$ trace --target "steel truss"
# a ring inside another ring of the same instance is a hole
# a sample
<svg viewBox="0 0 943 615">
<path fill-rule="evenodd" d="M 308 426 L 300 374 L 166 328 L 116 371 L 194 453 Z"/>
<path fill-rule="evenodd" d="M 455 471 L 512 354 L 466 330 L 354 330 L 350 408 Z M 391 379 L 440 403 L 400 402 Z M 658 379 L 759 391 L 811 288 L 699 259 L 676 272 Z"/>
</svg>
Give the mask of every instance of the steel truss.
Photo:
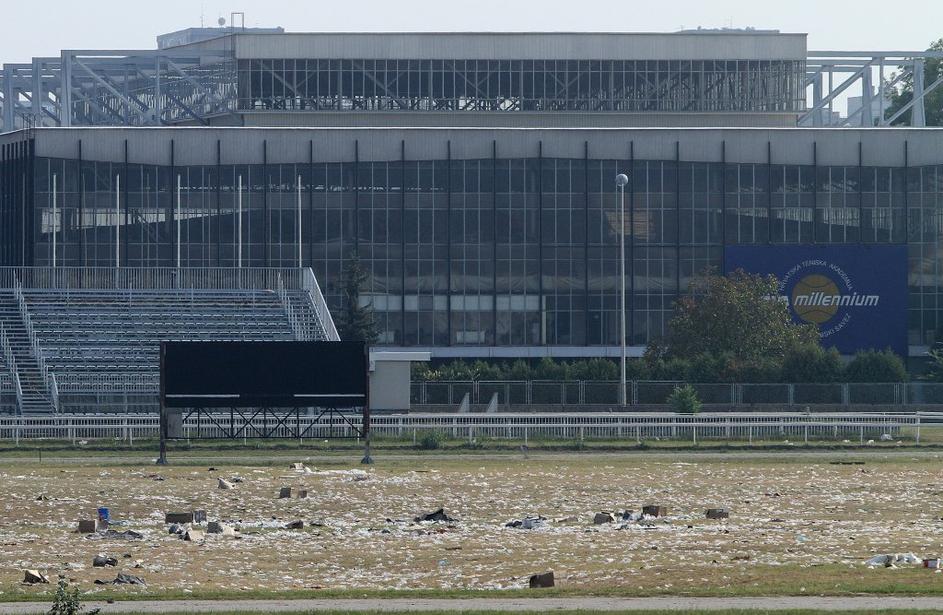
<svg viewBox="0 0 943 615">
<path fill-rule="evenodd" d="M 162 407 L 159 416 L 159 452 L 158 465 L 167 464 L 167 442 L 175 440 L 234 440 L 242 438 L 277 439 L 292 439 L 301 440 L 307 437 L 326 437 L 320 433 L 315 435 L 311 432 L 324 426 L 320 422 L 325 418 L 329 419 L 329 438 L 341 439 L 352 437 L 334 434 L 334 419 L 340 419 L 340 423 L 350 428 L 356 438 L 364 440 L 365 450 L 363 463 L 372 463 L 370 445 L 371 417 L 369 407 L 362 408 L 360 425 L 350 415 L 335 407 L 319 408 L 318 414 L 311 416 L 306 408 L 297 407 L 287 408 L 274 408 L 264 407 L 249 409 L 230 406 L 228 418 L 220 414 L 218 409 L 197 408 L 175 411 Z M 170 425 L 169 414 L 176 414 L 179 418 L 178 429 L 187 421 L 196 420 L 197 429 L 178 433 Z M 204 432 L 205 426 L 211 434 Z"/>
<path fill-rule="evenodd" d="M 64 50 L 60 57 L 34 58 L 32 63 L 4 64 L 0 76 L 0 132 L 37 126 L 147 126 L 186 123 L 206 125 L 211 117 L 232 113 L 235 107 L 235 65 L 231 51 L 193 53 L 172 49 L 168 50 Z"/>
<path fill-rule="evenodd" d="M 926 107 L 927 95 L 943 84 L 943 76 L 929 84 L 925 83 L 925 62 L 931 59 L 943 59 L 943 52 L 925 51 L 898 51 L 878 52 L 856 51 L 809 51 L 805 89 L 811 91 L 811 106 L 799 118 L 799 126 L 828 127 L 889 127 L 910 111 L 910 126 L 919 127 L 926 126 Z M 913 83 L 914 96 L 911 101 L 888 117 L 887 108 L 891 88 L 906 82 Z M 854 86 L 862 91 L 862 105 L 845 117 L 840 117 L 834 111 L 835 100 Z"/>
</svg>

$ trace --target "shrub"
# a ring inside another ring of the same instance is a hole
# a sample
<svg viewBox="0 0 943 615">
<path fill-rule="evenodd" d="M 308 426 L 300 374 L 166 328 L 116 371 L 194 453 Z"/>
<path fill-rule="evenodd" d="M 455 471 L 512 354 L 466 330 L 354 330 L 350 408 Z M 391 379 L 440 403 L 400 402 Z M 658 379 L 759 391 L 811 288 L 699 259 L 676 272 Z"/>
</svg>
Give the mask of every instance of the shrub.
<svg viewBox="0 0 943 615">
<path fill-rule="evenodd" d="M 443 438 L 441 433 L 434 431 L 428 431 L 422 435 L 423 436 L 419 439 L 418 446 L 420 450 L 436 450 L 441 447 Z"/>
<path fill-rule="evenodd" d="M 901 359 L 890 350 L 881 351 L 869 350 L 857 353 L 851 362 L 845 367 L 844 376 L 846 381 L 854 383 L 890 383 L 903 382 L 907 380 L 907 372 Z"/>
<path fill-rule="evenodd" d="M 60 575 L 59 579 L 51 608 L 47 615 L 78 615 L 81 610 L 81 604 L 79 596 L 79 591 L 77 587 L 70 588 L 66 578 Z"/>
<path fill-rule="evenodd" d="M 698 383 L 712 383 L 720 381 L 725 370 L 726 357 L 722 355 L 718 355 L 707 353 L 703 353 L 694 357 L 691 361 L 684 375 L 684 379 L 689 382 Z"/>
<path fill-rule="evenodd" d="M 693 386 L 689 384 L 676 387 L 667 400 L 669 404 L 676 413 L 689 414 L 696 414 L 700 411 L 701 403 Z"/>
<path fill-rule="evenodd" d="M 842 365 L 840 355 L 834 348 L 826 350 L 818 346 L 808 345 L 789 351 L 784 359 L 782 370 L 782 381 L 792 383 L 830 383 L 840 380 L 842 372 Z"/>
<path fill-rule="evenodd" d="M 576 380 L 596 381 L 615 380 L 619 380 L 619 366 L 617 362 L 611 360 L 600 358 L 576 361 L 571 364 L 570 369 L 571 377 Z M 639 364 L 642 362 L 636 360 L 627 362 L 627 378 L 633 379 L 633 368 L 635 364 Z"/>
<path fill-rule="evenodd" d="M 532 380 L 561 381 L 567 379 L 567 365 L 563 363 L 558 363 L 549 357 L 543 357 L 536 367 L 530 370 L 530 376 Z"/>
</svg>

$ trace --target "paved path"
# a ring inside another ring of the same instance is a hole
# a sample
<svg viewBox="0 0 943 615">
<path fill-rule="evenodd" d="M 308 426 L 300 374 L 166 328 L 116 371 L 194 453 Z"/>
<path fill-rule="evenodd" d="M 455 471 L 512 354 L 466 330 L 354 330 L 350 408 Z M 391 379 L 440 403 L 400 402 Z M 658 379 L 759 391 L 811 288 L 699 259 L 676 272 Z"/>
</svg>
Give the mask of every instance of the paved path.
<svg viewBox="0 0 943 615">
<path fill-rule="evenodd" d="M 943 610 L 943 597 L 828 597 L 800 596 L 795 597 L 717 598 L 667 597 L 639 598 L 531 598 L 404 599 L 208 600 L 127 601 L 108 604 L 101 602 L 84 603 L 87 608 L 101 608 L 102 615 L 126 613 L 195 613 L 244 612 L 275 613 L 324 611 L 328 610 L 397 612 L 420 611 L 490 611 L 547 612 L 566 610 L 619 611 L 674 610 L 678 611 L 740 609 L 779 610 L 805 609 L 828 611 L 868 611 L 910 609 Z M 49 603 L 0 603 L 0 615 L 32 615 L 48 612 Z"/>
</svg>

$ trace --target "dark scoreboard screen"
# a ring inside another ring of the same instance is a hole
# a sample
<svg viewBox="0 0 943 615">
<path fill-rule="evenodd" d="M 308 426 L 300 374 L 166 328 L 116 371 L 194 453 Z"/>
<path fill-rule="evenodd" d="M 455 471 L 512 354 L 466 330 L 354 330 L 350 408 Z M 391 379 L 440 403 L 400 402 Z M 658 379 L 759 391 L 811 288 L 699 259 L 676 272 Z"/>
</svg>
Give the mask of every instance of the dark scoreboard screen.
<svg viewBox="0 0 943 615">
<path fill-rule="evenodd" d="M 348 408 L 365 406 L 368 392 L 368 352 L 363 342 L 161 342 L 161 395 L 163 406 L 171 408 L 248 407 L 324 407 Z"/>
</svg>

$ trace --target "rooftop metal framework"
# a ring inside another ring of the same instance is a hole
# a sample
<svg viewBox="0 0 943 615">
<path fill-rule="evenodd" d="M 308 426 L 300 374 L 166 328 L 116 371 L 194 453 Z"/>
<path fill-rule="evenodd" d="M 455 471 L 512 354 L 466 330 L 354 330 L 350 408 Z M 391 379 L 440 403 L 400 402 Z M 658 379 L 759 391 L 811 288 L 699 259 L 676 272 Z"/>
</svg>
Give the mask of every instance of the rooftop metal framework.
<svg viewBox="0 0 943 615">
<path fill-rule="evenodd" d="M 943 84 L 943 77 L 926 84 L 924 68 L 927 60 L 943 58 L 943 52 L 810 51 L 804 68 L 801 62 L 742 61 L 564 60 L 447 60 L 335 59 L 281 60 L 236 58 L 236 35 L 219 44 L 187 46 L 158 50 L 64 50 L 59 57 L 37 57 L 30 63 L 7 63 L 0 72 L 0 132 L 38 126 L 158 126 L 184 123 L 208 126 L 211 118 L 251 111 L 393 110 L 398 111 L 645 111 L 745 113 L 774 110 L 796 113 L 799 126 L 883 127 L 906 121 L 913 126 L 925 126 L 927 95 Z M 916 96 L 907 105 L 891 114 L 887 112 L 889 91 L 903 83 L 912 84 Z M 861 90 L 861 104 L 845 118 L 835 113 L 836 101 Z"/>
<path fill-rule="evenodd" d="M 888 127 L 902 119 L 909 120 L 908 125 L 915 127 L 926 127 L 926 106 L 929 94 L 943 83 L 943 76 L 928 84 L 925 79 L 925 64 L 930 59 L 943 59 L 943 52 L 923 51 L 888 51 L 884 52 L 858 51 L 809 51 L 805 87 L 811 91 L 811 105 L 799 118 L 799 126 L 828 127 Z M 914 95 L 910 101 L 892 114 L 888 112 L 891 90 L 904 83 L 912 83 Z M 861 90 L 860 105 L 855 109 L 850 108 L 847 117 L 841 117 L 835 111 L 835 101 L 846 92 Z"/>
<path fill-rule="evenodd" d="M 66 50 L 58 57 L 34 58 L 30 64 L 4 64 L 0 79 L 0 131 L 39 126 L 146 126 L 165 125 L 188 121 L 205 124 L 207 117 L 232 111 L 235 103 L 235 66 L 230 52 L 195 52 L 176 49 L 162 50 Z"/>
</svg>

